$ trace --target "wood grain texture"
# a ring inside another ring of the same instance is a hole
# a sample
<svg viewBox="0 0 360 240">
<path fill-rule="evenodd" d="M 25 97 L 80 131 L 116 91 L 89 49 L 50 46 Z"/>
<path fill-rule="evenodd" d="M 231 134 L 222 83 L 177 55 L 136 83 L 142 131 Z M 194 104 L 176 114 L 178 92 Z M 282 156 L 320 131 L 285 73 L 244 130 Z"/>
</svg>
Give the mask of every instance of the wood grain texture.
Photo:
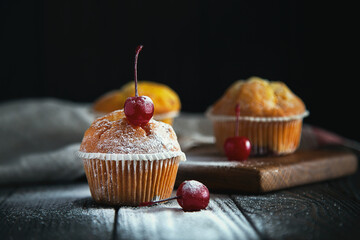
<svg viewBox="0 0 360 240">
<path fill-rule="evenodd" d="M 211 193 L 210 203 L 207 209 L 197 212 L 183 212 L 176 201 L 169 202 L 150 207 L 138 208 L 125 207 L 115 208 L 99 205 L 92 200 L 86 183 L 76 183 L 69 185 L 57 185 L 0 189 L 0 239 L 219 239 L 223 240 L 232 239 L 356 239 L 360 232 L 360 226 L 359 171 L 354 175 L 339 179 L 268 193 L 254 195 L 250 194 L 235 194 L 231 195 Z"/>
<path fill-rule="evenodd" d="M 197 212 L 183 212 L 177 202 L 173 201 L 149 207 L 137 208 L 125 207 L 115 208 L 96 204 L 91 198 L 87 183 L 83 182 L 64 185 L 50 185 L 19 187 L 0 187 L 0 239 L 177 239 L 327 239 L 357 239 L 360 234 L 360 174 L 358 170 L 354 175 L 333 180 L 305 185 L 278 191 L 256 194 L 234 192 L 230 195 L 215 193 L 211 190 L 211 197 L 208 209 Z M 208 156 L 200 156 L 199 160 L 204 161 Z M 214 167 L 222 157 L 217 156 Z M 235 184 L 228 180 L 228 184 Z"/>
<path fill-rule="evenodd" d="M 87 184 L 82 184 L 63 186 L 44 186 L 23 188 L 19 188 L 4 200 L 0 205 L 0 238 L 3 239 L 112 239 L 112 233 L 115 213 L 114 209 L 93 204 Z"/>
<path fill-rule="evenodd" d="M 357 239 L 360 233 L 360 201 L 353 197 L 357 194 L 352 193 L 347 186 L 348 177 L 341 179 L 294 188 L 290 190 L 283 190 L 276 192 L 257 195 L 232 195 L 231 197 L 254 225 L 258 232 L 260 232 L 262 238 L 271 239 Z M 359 194 L 359 188 L 355 191 Z"/>
<path fill-rule="evenodd" d="M 172 201 L 154 206 L 139 208 L 123 207 L 119 208 L 116 229 L 116 239 L 177 239 L 181 240 L 186 239 L 216 239 L 220 240 L 227 239 L 260 239 L 258 234 L 242 213 L 228 195 L 211 194 L 211 199 L 207 210 L 203 210 L 195 212 L 184 212 L 177 203 L 176 201 Z"/>
<path fill-rule="evenodd" d="M 319 149 L 315 150 L 301 151 L 289 155 L 273 157 L 265 157 L 251 158 L 243 162 L 238 162 L 228 161 L 224 157 L 217 155 L 210 151 L 207 155 L 195 153 L 191 153 L 187 154 L 188 161 L 180 164 L 178 174 L 176 185 L 180 184 L 184 179 L 195 179 L 204 183 L 212 190 L 242 191 L 255 193 L 266 192 L 331 179 L 353 174 L 357 169 L 357 158 L 354 153 L 341 149 Z"/>
</svg>

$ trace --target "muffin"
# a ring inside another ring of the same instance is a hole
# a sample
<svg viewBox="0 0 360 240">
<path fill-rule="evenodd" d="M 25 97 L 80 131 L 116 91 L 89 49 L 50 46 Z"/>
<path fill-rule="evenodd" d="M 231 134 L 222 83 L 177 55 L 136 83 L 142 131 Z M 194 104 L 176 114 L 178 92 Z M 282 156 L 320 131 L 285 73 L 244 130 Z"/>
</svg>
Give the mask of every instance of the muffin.
<svg viewBox="0 0 360 240">
<path fill-rule="evenodd" d="M 184 154 L 181 150 L 177 140 L 177 137 L 172 127 L 168 124 L 151 119 L 146 125 L 139 126 L 135 126 L 129 123 L 125 115 L 123 110 L 118 110 L 97 119 L 96 119 L 85 133 L 78 154 L 83 159 L 84 167 L 91 194 L 95 201 L 102 204 L 134 206 L 138 206 L 142 202 L 167 198 L 171 196 L 176 178 L 179 162 L 186 160 Z"/>
<path fill-rule="evenodd" d="M 237 81 L 230 86 L 219 100 L 208 109 L 206 115 L 212 120 L 217 147 L 222 153 L 226 138 L 234 136 L 236 121 L 235 107 L 238 103 L 240 107 L 239 128 L 238 135 L 248 137 L 252 145 L 251 155 L 257 155 L 276 154 L 274 155 L 288 154 L 294 152 L 298 147 L 300 142 L 303 118 L 308 115 L 305 105 L 301 99 L 297 96 L 282 82 L 264 80 L 258 77 L 252 77 L 246 80 L 241 80 Z"/>
<path fill-rule="evenodd" d="M 154 119 L 160 121 L 170 124 L 172 124 L 174 118 L 179 114 L 181 107 L 181 103 L 179 98 L 176 92 L 167 86 L 163 84 L 158 83 L 149 81 L 139 81 L 138 84 L 139 91 L 139 95 L 144 95 L 148 96 L 153 100 L 155 108 L 154 115 Z M 97 99 L 93 105 L 93 109 L 97 115 L 103 115 L 110 112 L 123 108 L 125 100 L 129 97 L 134 96 L 134 90 L 135 86 L 133 81 L 126 84 L 120 89 L 109 92 Z"/>
</svg>

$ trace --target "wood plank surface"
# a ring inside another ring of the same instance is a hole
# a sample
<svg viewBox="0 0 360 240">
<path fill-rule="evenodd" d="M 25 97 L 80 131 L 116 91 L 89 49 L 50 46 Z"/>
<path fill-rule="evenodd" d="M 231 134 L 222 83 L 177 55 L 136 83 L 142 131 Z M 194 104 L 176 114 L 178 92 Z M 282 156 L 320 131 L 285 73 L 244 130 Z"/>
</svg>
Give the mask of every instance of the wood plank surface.
<svg viewBox="0 0 360 240">
<path fill-rule="evenodd" d="M 251 158 L 242 162 L 228 161 L 225 157 L 218 154 L 213 146 L 187 153 L 187 161 L 180 164 L 176 185 L 180 184 L 184 179 L 195 179 L 200 181 L 207 185 L 210 189 L 215 190 L 241 191 L 257 193 L 263 192 L 267 192 L 291 187 L 350 175 L 356 172 L 358 163 L 356 155 L 348 150 L 340 149 L 320 149 L 303 151 L 299 151 L 292 154 L 281 156 L 259 157 Z"/>
<path fill-rule="evenodd" d="M 203 210 L 195 212 L 184 212 L 175 200 L 167 203 L 149 207 L 137 208 L 123 207 L 119 208 L 116 229 L 117 236 L 116 239 L 177 239 L 181 240 L 186 239 L 255 239 L 260 239 L 258 234 L 242 213 L 228 195 L 215 194 L 211 194 L 211 199 L 207 210 Z"/>
<path fill-rule="evenodd" d="M 30 187 L 12 188 L 0 191 L 0 198 L 5 199 L 0 205 L 0 239 L 220 239 L 260 239 L 259 233 L 257 233 L 247 219 L 228 195 L 218 194 L 212 194 L 208 209 L 196 212 L 184 212 L 178 204 L 177 200 L 153 206 L 140 208 L 128 207 L 112 207 L 97 204 L 91 199 L 87 183 L 79 183 L 71 185 L 57 185 Z M 13 190 L 11 194 L 7 194 Z"/>
<path fill-rule="evenodd" d="M 0 193 L 0 225 L 0 239 L 217 239 L 221 240 L 232 239 L 353 239 L 359 236 L 360 203 L 359 198 L 360 189 L 358 185 L 359 173 L 352 176 L 330 181 L 262 194 L 243 194 L 239 193 L 230 195 L 211 192 L 210 204 L 207 209 L 199 212 L 183 212 L 175 201 L 148 207 L 139 208 L 123 207 L 115 208 L 99 205 L 91 199 L 87 183 L 76 183 L 69 185 L 57 185 L 14 188 L 1 188 Z"/>
<path fill-rule="evenodd" d="M 115 211 L 114 209 L 93 204 L 87 184 L 79 184 L 75 185 L 60 185 L 49 186 L 27 187 L 18 188 L 0 204 L 0 239 L 112 239 Z"/>
<path fill-rule="evenodd" d="M 350 189 L 339 188 L 344 182 L 349 181 L 348 177 L 343 179 L 297 187 L 290 190 L 283 190 L 275 192 L 258 195 L 232 195 L 231 197 L 254 225 L 257 230 L 261 233 L 261 238 L 270 239 L 358 239 L 360 232 L 360 203 L 358 199 L 354 198 L 354 194 L 345 192 Z"/>
<path fill-rule="evenodd" d="M 216 191 L 211 190 L 210 201 L 208 209 L 197 212 L 183 212 L 177 202 L 173 201 L 149 207 L 136 208 L 128 207 L 110 207 L 96 204 L 91 198 L 87 183 L 81 182 L 71 184 L 12 187 L 0 187 L 0 239 L 177 239 L 217 239 L 221 240 L 236 239 L 357 239 L 360 234 L 360 175 L 358 170 L 354 175 L 319 183 L 315 183 L 282 190 L 258 194 L 240 192 Z"/>
</svg>

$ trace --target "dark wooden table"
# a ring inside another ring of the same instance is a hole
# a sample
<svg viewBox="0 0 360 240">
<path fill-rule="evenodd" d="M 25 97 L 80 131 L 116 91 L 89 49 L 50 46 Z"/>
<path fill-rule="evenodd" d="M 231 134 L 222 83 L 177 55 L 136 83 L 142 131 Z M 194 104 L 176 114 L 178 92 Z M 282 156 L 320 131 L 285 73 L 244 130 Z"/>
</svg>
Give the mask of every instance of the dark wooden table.
<svg viewBox="0 0 360 240">
<path fill-rule="evenodd" d="M 0 191 L 0 239 L 131 239 L 360 239 L 360 174 L 358 169 L 356 174 L 338 179 L 293 188 L 259 195 L 246 194 L 242 193 L 211 192 L 211 200 L 207 209 L 199 212 L 183 212 L 176 202 L 170 202 L 150 207 L 141 208 L 100 206 L 93 202 L 85 179 L 70 183 L 33 185 L 29 186 L 1 186 Z"/>
</svg>

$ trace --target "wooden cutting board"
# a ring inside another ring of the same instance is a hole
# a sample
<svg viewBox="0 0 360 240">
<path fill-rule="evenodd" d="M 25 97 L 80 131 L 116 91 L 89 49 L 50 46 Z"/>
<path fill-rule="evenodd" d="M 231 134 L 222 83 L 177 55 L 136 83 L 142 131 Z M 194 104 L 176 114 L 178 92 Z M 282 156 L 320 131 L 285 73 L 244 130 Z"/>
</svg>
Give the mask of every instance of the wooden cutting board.
<svg viewBox="0 0 360 240">
<path fill-rule="evenodd" d="M 203 183 L 208 187 L 210 191 L 240 191 L 256 193 L 267 192 L 320 181 L 336 178 L 352 174 L 356 172 L 358 163 L 356 155 L 352 152 L 345 149 L 333 148 L 335 149 L 322 149 L 298 151 L 292 154 L 281 156 L 262 157 L 250 158 L 243 162 L 239 162 L 227 161 L 226 157 L 220 155 L 213 144 L 209 146 L 198 148 L 187 153 L 187 161 L 180 164 L 176 181 L 176 187 L 184 180 L 194 179 Z"/>
</svg>

